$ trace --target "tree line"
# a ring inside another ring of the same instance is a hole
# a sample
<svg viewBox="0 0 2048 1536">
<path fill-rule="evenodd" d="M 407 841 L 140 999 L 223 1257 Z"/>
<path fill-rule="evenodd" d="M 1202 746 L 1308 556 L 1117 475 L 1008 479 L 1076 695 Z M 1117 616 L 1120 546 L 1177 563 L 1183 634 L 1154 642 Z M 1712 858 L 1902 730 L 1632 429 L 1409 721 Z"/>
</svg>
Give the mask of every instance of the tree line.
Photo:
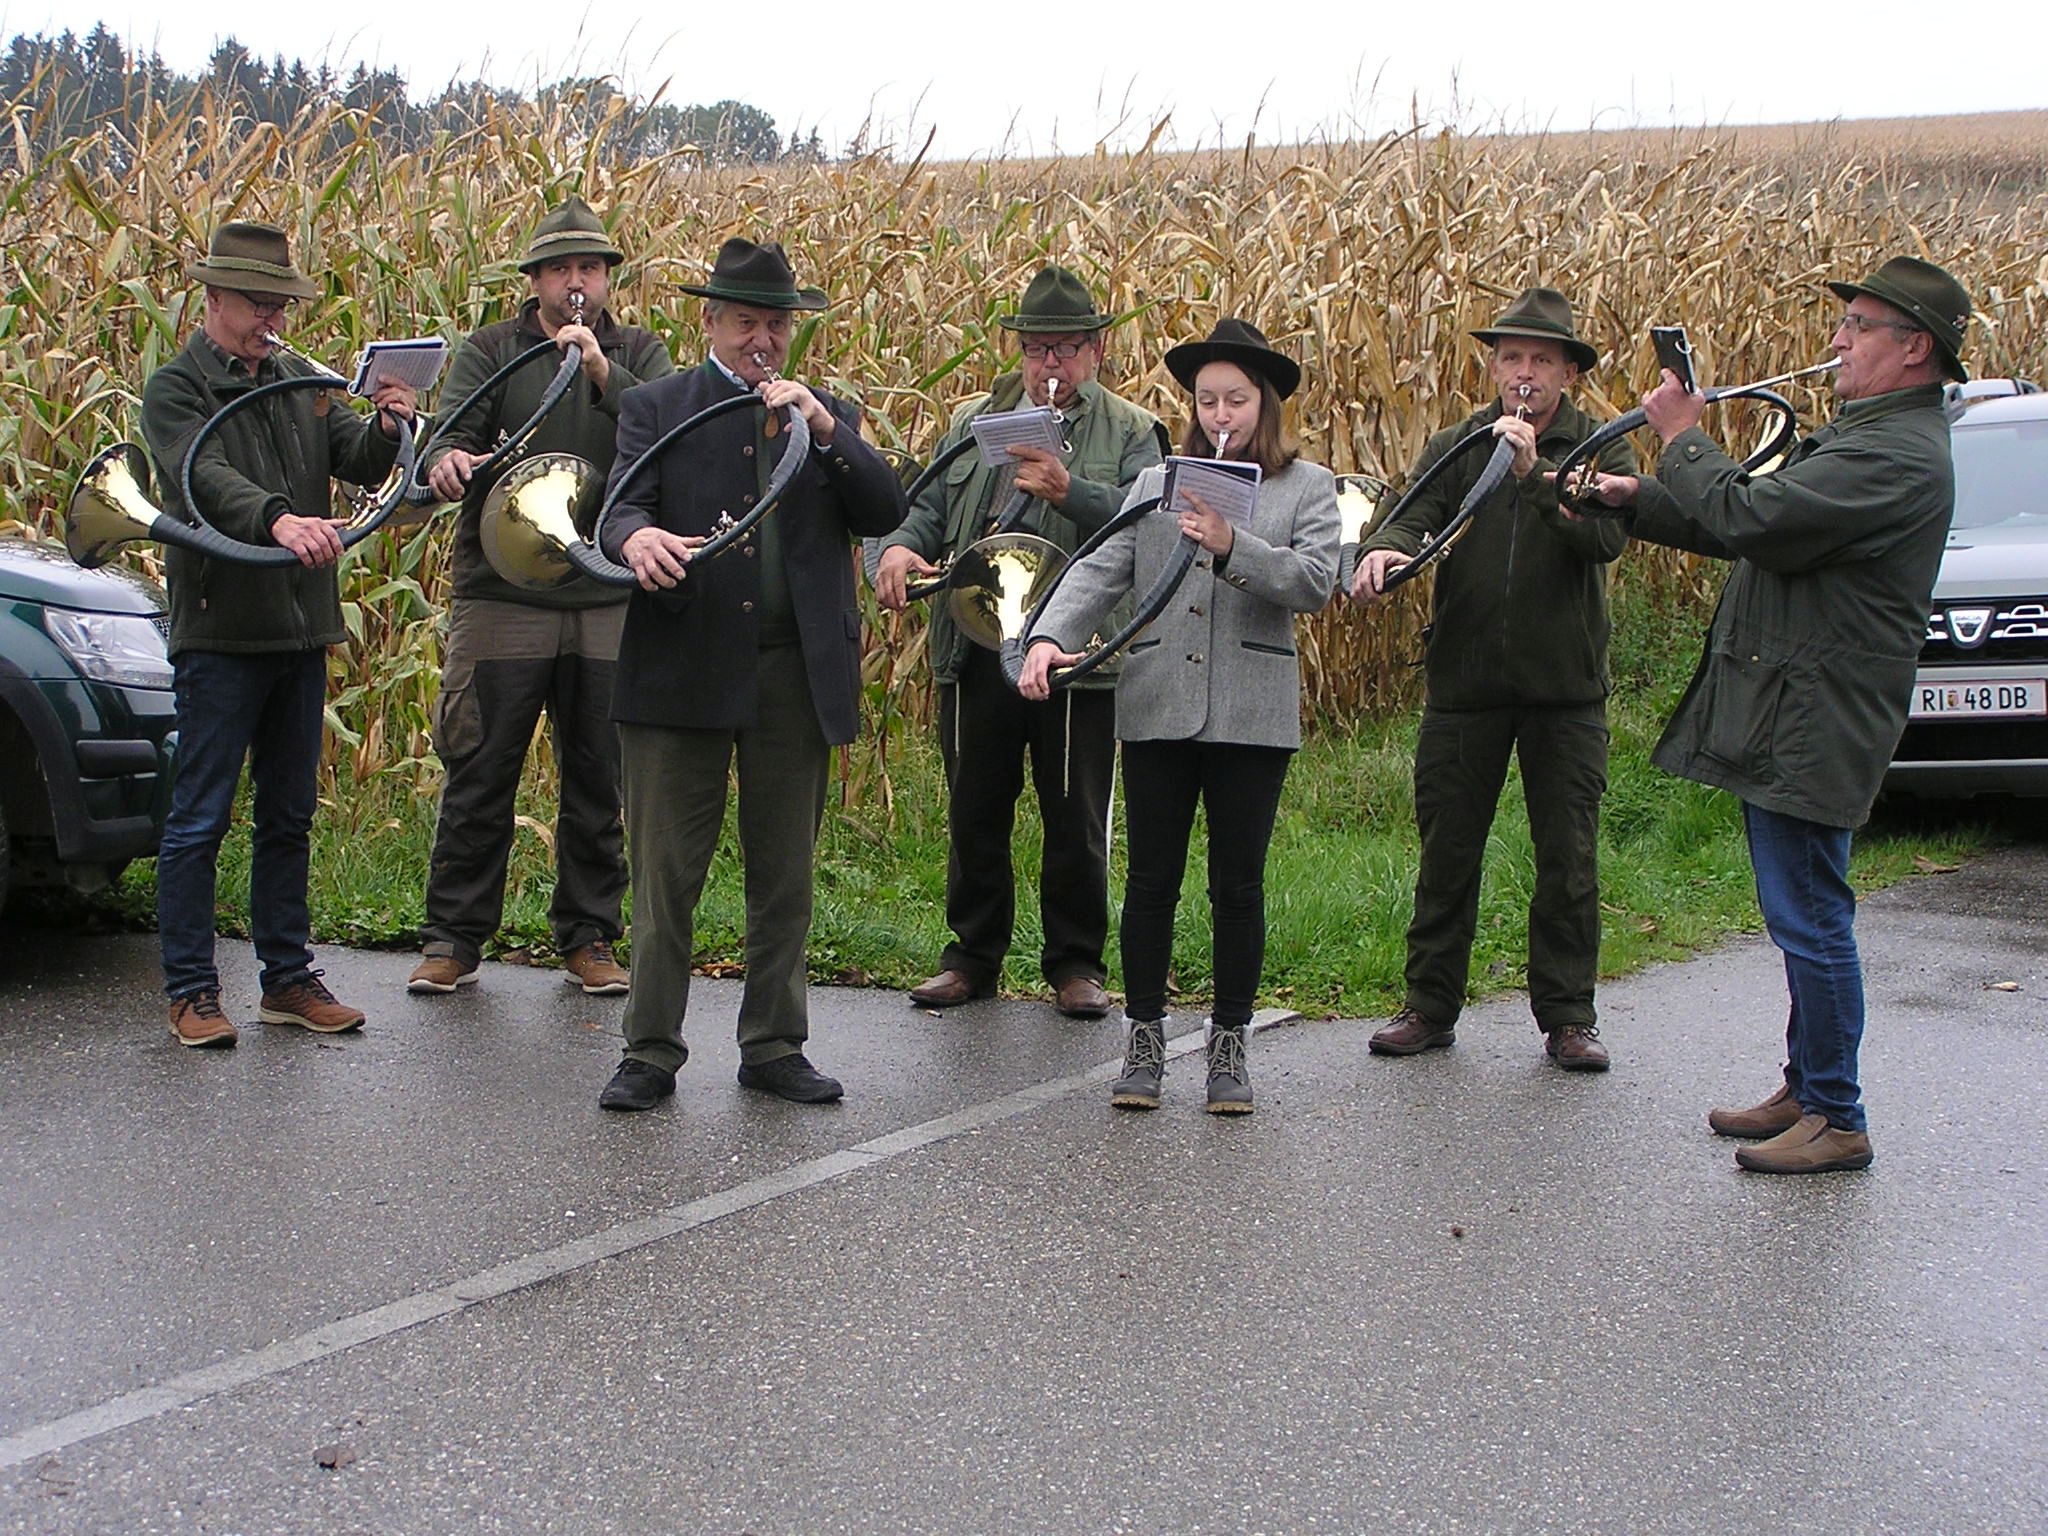
<svg viewBox="0 0 2048 1536">
<path fill-rule="evenodd" d="M 413 101 L 400 74 L 357 64 L 344 75 L 323 61 L 315 65 L 277 55 L 265 62 L 230 37 L 215 48 L 203 73 L 174 72 L 156 52 L 133 52 L 102 22 L 81 39 L 68 28 L 56 36 L 15 34 L 0 55 L 0 102 L 39 154 L 86 137 L 97 137 L 116 159 L 156 115 L 187 116 L 223 113 L 285 129 L 313 114 L 338 110 L 370 119 L 380 141 L 402 150 L 418 148 L 441 134 L 466 132 L 501 110 L 530 102 L 593 131 L 609 118 L 608 142 L 628 162 L 686 150 L 723 164 L 824 158 L 818 135 L 782 137 L 772 115 L 735 99 L 690 106 L 631 98 L 603 77 L 578 77 L 544 87 L 532 96 L 477 81 L 450 84 L 431 100 Z"/>
</svg>

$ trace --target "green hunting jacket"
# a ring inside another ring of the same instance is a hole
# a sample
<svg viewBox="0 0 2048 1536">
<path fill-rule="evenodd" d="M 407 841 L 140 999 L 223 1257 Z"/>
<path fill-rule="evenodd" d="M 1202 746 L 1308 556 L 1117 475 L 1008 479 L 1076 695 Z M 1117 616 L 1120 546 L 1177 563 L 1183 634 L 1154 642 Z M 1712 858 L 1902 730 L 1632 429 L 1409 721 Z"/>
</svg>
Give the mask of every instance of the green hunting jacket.
<svg viewBox="0 0 2048 1536">
<path fill-rule="evenodd" d="M 648 330 L 617 324 L 607 308 L 591 326 L 611 367 L 602 393 L 580 378 L 538 427 L 513 463 L 546 452 L 573 454 L 590 461 L 602 486 L 613 464 L 620 397 L 629 387 L 674 373 L 674 364 L 663 342 Z M 501 578 L 485 559 L 480 536 L 481 509 L 501 471 L 472 480 L 457 515 L 452 565 L 453 589 L 457 596 L 495 599 L 548 608 L 580 608 L 626 602 L 631 589 L 608 587 L 581 576 L 559 588 L 536 592 L 517 587 Z M 541 356 L 517 371 L 455 423 L 421 470 L 422 477 L 451 449 L 484 455 L 503 433 L 515 431 L 531 417 L 560 365 L 560 353 Z M 548 339 L 538 316 L 538 299 L 528 298 L 516 318 L 478 329 L 457 350 L 437 400 L 442 409 L 451 411 L 512 358 Z"/>
<path fill-rule="evenodd" d="M 385 479 L 396 459 L 397 443 L 379 430 L 374 419 L 321 392 L 302 388 L 237 413 L 210 439 L 195 467 L 194 482 L 204 520 L 222 533 L 246 543 L 275 546 L 269 528 L 285 512 L 304 517 L 333 516 L 331 477 L 373 487 Z M 303 650 L 338 643 L 345 639 L 336 568 L 258 567 L 215 560 L 172 546 L 165 554 L 171 605 L 170 653 L 192 650 L 251 653 Z M 143 393 L 143 431 L 156 468 L 159 505 L 174 516 L 190 519 L 178 479 L 187 448 L 206 421 L 231 400 L 275 379 L 312 371 L 295 359 L 274 356 L 261 362 L 254 375 L 229 363 L 197 329 L 182 350 L 150 376 Z"/>
<path fill-rule="evenodd" d="M 1128 489 L 1145 469 L 1159 464 L 1169 447 L 1165 428 L 1156 417 L 1112 394 L 1091 379 L 1062 408 L 1072 450 L 1065 461 L 1072 481 L 1064 509 L 1034 500 L 1015 530 L 1042 536 L 1069 554 L 1119 512 Z M 919 497 L 898 529 L 881 542 L 880 549 L 903 545 L 930 562 L 959 553 L 985 534 L 988 523 L 1008 505 L 1014 478 L 1012 471 L 988 469 L 977 451 L 968 451 Z M 954 683 L 973 643 L 954 623 L 948 604 L 939 599 L 930 603 L 928 651 L 935 680 Z M 988 395 L 965 402 L 955 413 L 934 458 L 969 434 L 974 416 L 1018 408 L 1024 396 L 1022 371 L 998 377 Z M 1117 677 L 1113 663 L 1097 670 L 1076 686 L 1112 689 Z"/>
<path fill-rule="evenodd" d="M 1865 821 L 1902 732 L 1954 502 L 1950 440 L 1940 386 L 1931 384 L 1845 404 L 1833 420 L 1799 443 L 1775 473 L 1752 477 L 1697 428 L 1667 444 L 1658 468 L 1671 499 L 1643 509 L 1632 519 L 1635 537 L 1735 562 L 1717 607 L 1701 662 L 1652 757 L 1669 773 L 1722 788 L 1761 808 L 1834 827 L 1853 828 Z"/>
<path fill-rule="evenodd" d="M 1446 709 L 1585 704 L 1604 699 L 1609 690 L 1607 568 L 1627 544 L 1628 528 L 1616 518 L 1572 520 L 1560 512 L 1554 487 L 1542 477 L 1600 424 L 1565 399 L 1538 438 L 1539 463 L 1528 479 L 1507 481 L 1476 511 L 1464 534 L 1434 568 L 1433 618 L 1426 635 L 1426 693 L 1429 706 Z M 1360 552 L 1387 549 L 1410 555 L 1447 523 L 1488 462 L 1492 448 L 1484 444 L 1469 450 L 1393 524 L 1382 525 L 1364 540 Z M 1463 422 L 1431 437 L 1410 476 L 1417 479 L 1464 437 L 1498 420 L 1504 409 L 1497 400 Z M 1613 474 L 1637 474 L 1637 461 L 1627 442 L 1618 440 L 1601 454 L 1598 467 Z M 1657 498 L 1654 482 L 1644 480 L 1642 495 Z"/>
</svg>

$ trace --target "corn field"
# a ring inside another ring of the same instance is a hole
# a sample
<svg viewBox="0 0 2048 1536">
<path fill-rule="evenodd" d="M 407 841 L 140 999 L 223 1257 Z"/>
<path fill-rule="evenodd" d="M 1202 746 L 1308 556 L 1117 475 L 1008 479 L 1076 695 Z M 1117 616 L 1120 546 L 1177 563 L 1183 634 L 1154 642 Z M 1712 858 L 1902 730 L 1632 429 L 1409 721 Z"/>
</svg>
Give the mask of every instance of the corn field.
<svg viewBox="0 0 2048 1536">
<path fill-rule="evenodd" d="M 1890 253 L 1924 254 L 1956 272 L 1980 307 L 1965 356 L 1976 374 L 2042 373 L 2048 329 L 2048 113 L 1981 118 L 1982 132 L 1673 133 L 1498 139 L 1416 128 L 1360 143 L 945 164 L 871 158 L 764 170 L 712 169 L 687 152 L 623 166 L 607 150 L 626 117 L 507 109 L 416 154 L 389 154 L 351 114 L 325 109 L 284 131 L 224 115 L 156 116 L 132 142 L 103 132 L 33 156 L 34 100 L 21 100 L 0 140 L 0 527 L 56 534 L 67 489 L 95 449 L 137 431 L 140 386 L 196 324 L 199 295 L 181 274 L 220 220 L 257 216 L 288 228 L 298 261 L 326 290 L 295 314 L 293 343 L 339 367 L 378 335 L 460 334 L 513 312 L 526 290 L 514 264 L 542 207 L 574 190 L 604 210 L 629 263 L 614 277 L 614 311 L 663 335 L 685 363 L 702 355 L 697 306 L 679 292 L 730 234 L 783 240 L 801 280 L 825 286 L 836 306 L 800 332 L 790 368 L 864 403 L 871 441 L 914 458 L 930 448 L 952 407 L 1014 361 L 995 322 L 1047 260 L 1076 268 L 1117 315 L 1103 382 L 1180 427 L 1186 404 L 1161 359 L 1228 313 L 1252 319 L 1306 368 L 1291 419 L 1309 458 L 1398 479 L 1428 436 L 1486 401 L 1483 349 L 1466 336 L 1532 281 L 1562 287 L 1604 363 L 1578 391 L 1595 415 L 1625 408 L 1655 375 L 1649 324 L 1688 325 L 1712 381 L 1760 378 L 1824 358 L 1839 305 L 1819 286 L 1823 276 L 1860 276 Z M 351 640 L 333 658 L 331 774 L 431 774 L 428 724 L 437 678 L 448 537 L 432 524 L 371 540 L 344 567 Z M 1306 706 L 1315 723 L 1333 726 L 1413 700 L 1421 594 L 1367 623 L 1336 609 L 1304 624 Z M 891 737 L 929 719 L 920 616 L 871 612 L 866 643 L 869 736 L 846 764 L 848 794 L 887 789 Z M 1632 552 L 1616 569 L 1616 600 L 1698 601 L 1719 578 L 1677 554 Z M 1826 396 L 1806 393 L 1802 416 L 1826 415 Z"/>
</svg>

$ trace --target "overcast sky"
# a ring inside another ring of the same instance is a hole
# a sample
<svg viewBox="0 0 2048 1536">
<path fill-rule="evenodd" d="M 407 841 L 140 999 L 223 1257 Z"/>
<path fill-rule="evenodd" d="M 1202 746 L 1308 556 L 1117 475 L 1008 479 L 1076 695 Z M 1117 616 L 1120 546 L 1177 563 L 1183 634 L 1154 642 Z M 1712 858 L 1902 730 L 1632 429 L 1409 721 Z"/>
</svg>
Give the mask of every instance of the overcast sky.
<svg viewBox="0 0 2048 1536">
<path fill-rule="evenodd" d="M 1364 134 L 1408 123 L 1412 101 L 1432 123 L 1553 129 L 1801 121 L 2027 108 L 2048 104 L 2040 62 L 2041 6 L 2006 2 L 1943 7 L 1870 0 L 1852 9 L 1783 3 L 1624 7 L 1579 3 L 1516 6 L 1206 3 L 1153 7 L 1107 3 L 835 3 L 611 5 L 502 0 L 495 4 L 289 4 L 269 0 L 0 0 L 0 33 L 90 29 L 94 17 L 180 71 L 192 72 L 230 35 L 256 55 L 396 68 L 419 99 L 455 78 L 528 88 L 573 73 L 608 73 L 639 94 L 661 87 L 679 105 L 735 98 L 767 111 L 784 133 L 815 128 L 835 151 L 871 119 L 882 141 L 902 145 L 938 130 L 934 153 L 1087 151 L 1106 135 L 1118 146 L 1139 143 L 1170 112 L 1168 143 L 1184 146 Z"/>
</svg>

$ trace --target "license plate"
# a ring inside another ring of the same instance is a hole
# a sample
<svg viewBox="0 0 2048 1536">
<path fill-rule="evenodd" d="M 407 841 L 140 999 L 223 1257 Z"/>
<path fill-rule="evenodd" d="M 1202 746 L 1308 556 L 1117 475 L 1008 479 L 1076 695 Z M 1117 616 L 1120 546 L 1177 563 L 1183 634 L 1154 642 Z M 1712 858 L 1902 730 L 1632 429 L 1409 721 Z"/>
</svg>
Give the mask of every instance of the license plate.
<svg viewBox="0 0 2048 1536">
<path fill-rule="evenodd" d="M 1993 680 L 1984 679 L 1946 683 L 1917 682 L 1914 687 L 1910 719 L 2023 717 L 2048 715 L 2048 682 L 2040 678 Z"/>
</svg>

